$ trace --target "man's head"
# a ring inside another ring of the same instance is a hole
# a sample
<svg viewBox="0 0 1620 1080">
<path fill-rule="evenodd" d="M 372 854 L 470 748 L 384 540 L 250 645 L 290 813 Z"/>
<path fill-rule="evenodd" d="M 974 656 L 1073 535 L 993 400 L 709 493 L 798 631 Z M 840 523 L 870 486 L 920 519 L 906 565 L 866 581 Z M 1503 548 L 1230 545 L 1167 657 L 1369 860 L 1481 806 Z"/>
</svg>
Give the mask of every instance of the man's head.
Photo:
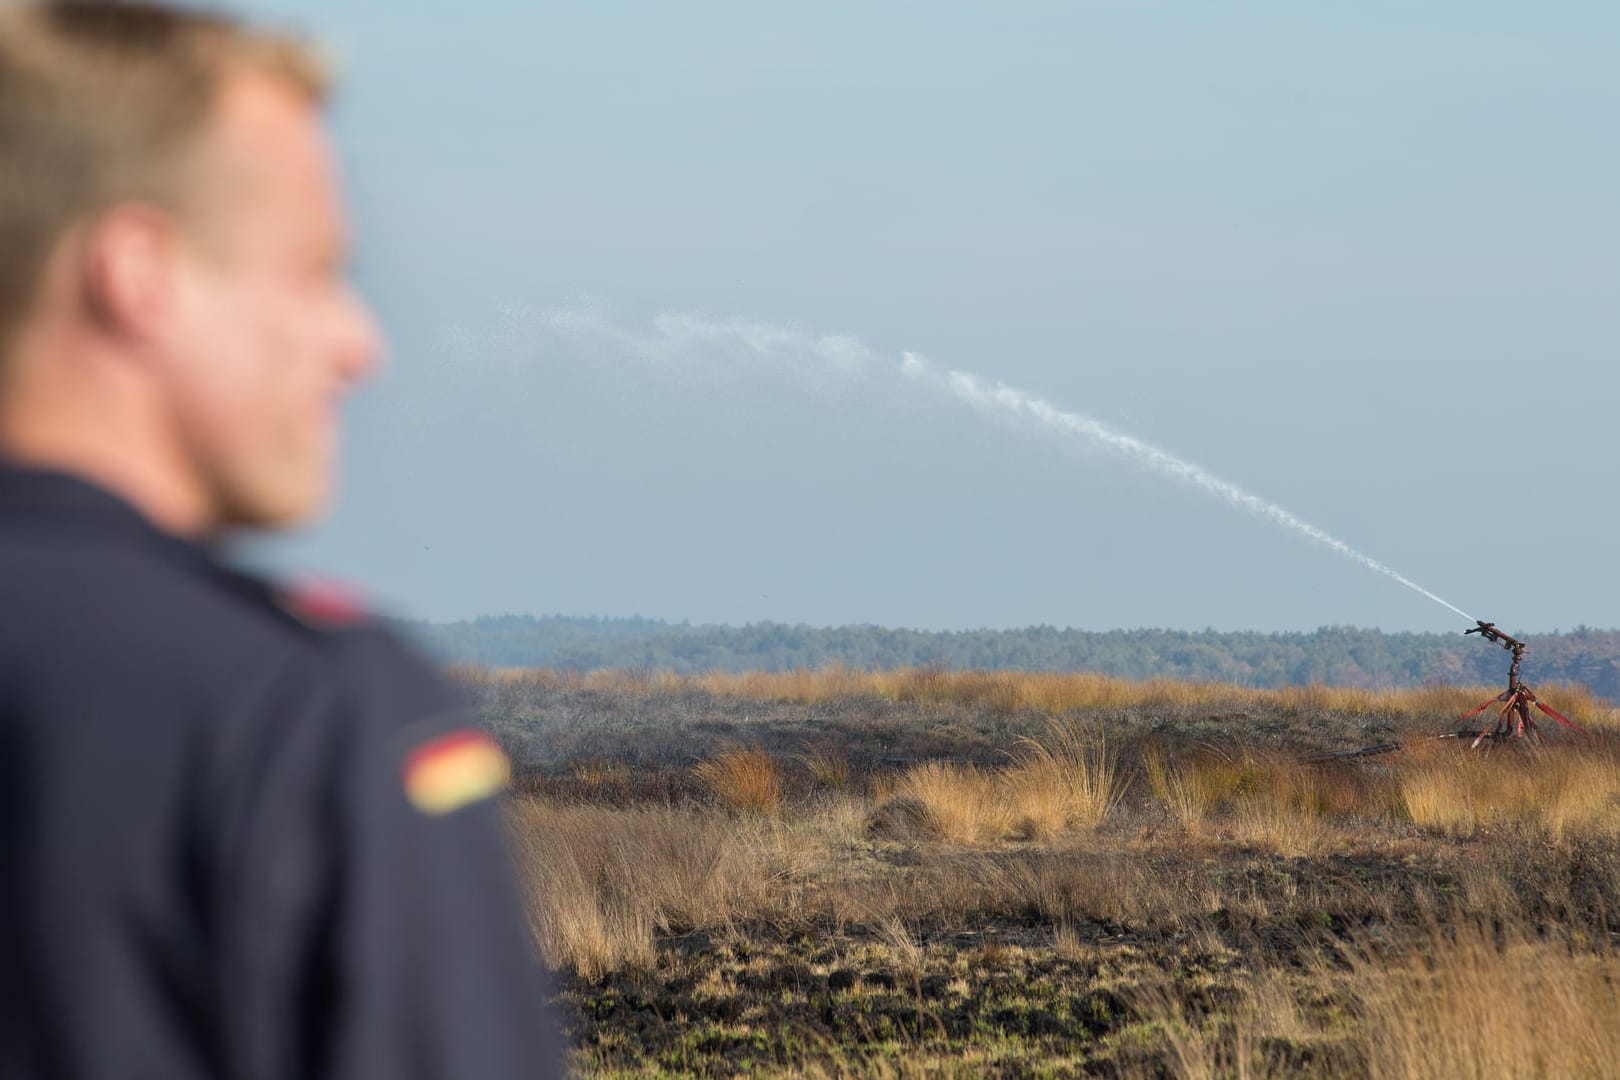
<svg viewBox="0 0 1620 1080">
<path fill-rule="evenodd" d="M 0 453 L 92 475 L 178 531 L 205 532 L 232 525 L 278 526 L 304 520 L 325 501 L 334 467 L 337 400 L 374 363 L 378 345 L 374 326 L 344 278 L 344 227 L 332 162 L 318 123 L 325 81 L 318 63 L 295 41 L 245 29 L 225 19 L 143 4 L 100 2 L 6 4 L 0 0 L 0 366 Z"/>
</svg>

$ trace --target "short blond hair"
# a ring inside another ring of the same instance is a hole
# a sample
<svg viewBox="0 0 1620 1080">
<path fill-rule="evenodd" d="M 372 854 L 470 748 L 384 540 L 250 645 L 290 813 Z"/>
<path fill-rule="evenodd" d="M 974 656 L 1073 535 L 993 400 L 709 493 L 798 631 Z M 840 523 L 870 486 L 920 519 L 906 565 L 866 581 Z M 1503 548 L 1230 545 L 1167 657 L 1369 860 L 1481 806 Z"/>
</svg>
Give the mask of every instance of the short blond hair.
<svg viewBox="0 0 1620 1080">
<path fill-rule="evenodd" d="M 316 49 L 298 38 L 249 27 L 223 14 L 150 3 L 109 0 L 0 0 L 0 351 L 26 318 L 48 261 L 61 239 L 77 224 L 122 201 L 142 200 L 179 211 L 186 195 L 186 165 L 228 76 L 245 70 L 270 74 L 316 104 L 325 101 L 329 84 L 328 67 Z"/>
</svg>

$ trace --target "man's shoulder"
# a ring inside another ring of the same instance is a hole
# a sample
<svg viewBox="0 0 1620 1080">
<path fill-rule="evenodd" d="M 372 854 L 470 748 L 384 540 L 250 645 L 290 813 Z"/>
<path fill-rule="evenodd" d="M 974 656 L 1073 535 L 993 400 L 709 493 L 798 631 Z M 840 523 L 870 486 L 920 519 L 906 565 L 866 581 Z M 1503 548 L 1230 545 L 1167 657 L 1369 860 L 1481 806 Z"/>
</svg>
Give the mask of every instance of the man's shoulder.
<svg viewBox="0 0 1620 1080">
<path fill-rule="evenodd" d="M 466 703 L 445 677 L 413 647 L 353 589 L 329 578 L 292 585 L 263 585 L 263 595 L 299 639 L 305 662 L 295 680 L 332 701 L 354 727 L 371 727 L 370 735 L 391 739 L 427 738 L 436 732 L 460 730 L 468 723 Z"/>
<path fill-rule="evenodd" d="M 341 587 L 328 583 L 275 592 L 277 605 L 300 625 L 306 646 L 300 661 L 279 673 L 275 700 L 286 703 L 284 709 L 257 709 L 257 714 L 280 716 L 270 737 L 278 746 L 250 755 L 250 770 L 276 758 L 293 764 L 291 771 L 306 776 L 330 770 L 336 784 L 368 814 L 417 821 L 451 816 L 462 808 L 486 801 L 506 788 L 511 770 L 505 754 L 478 722 L 468 700 L 394 630 Z"/>
<path fill-rule="evenodd" d="M 366 606 L 355 592 L 329 581 L 272 590 L 273 602 L 285 617 L 292 619 L 308 650 L 315 654 L 339 694 L 352 699 L 363 698 L 371 702 L 397 702 L 416 711 L 423 709 L 449 709 L 456 704 L 443 676 L 397 633 L 384 619 Z"/>
<path fill-rule="evenodd" d="M 442 676 L 367 603 L 360 591 L 330 578 L 287 584 L 266 581 L 231 571 L 232 587 L 242 593 L 241 599 L 301 661 L 297 677 L 353 708 L 388 709 L 393 702 L 403 713 L 452 708 L 453 697 Z"/>
<path fill-rule="evenodd" d="M 0 584 L 10 599 L 10 633 L 0 630 L 0 658 L 79 666 L 87 673 L 115 683 L 129 682 L 131 691 L 163 684 L 187 687 L 186 698 L 216 690 L 248 694 L 278 671 L 318 692 L 344 682 L 352 688 L 370 676 L 394 685 L 422 689 L 439 678 L 353 590 L 328 581 L 284 585 L 227 565 L 199 551 L 155 550 L 150 546 L 71 542 L 46 550 L 0 545 Z"/>
<path fill-rule="evenodd" d="M 228 700 L 217 714 L 221 777 L 236 778 L 283 769 L 309 783 L 327 775 L 343 789 L 385 801 L 398 799 L 402 763 L 419 747 L 468 728 L 471 722 L 465 700 L 445 678 L 352 590 L 329 581 L 286 586 L 238 574 L 226 587 L 243 592 L 236 603 L 247 606 L 275 639 L 275 655 L 249 664 L 226 691 Z"/>
</svg>

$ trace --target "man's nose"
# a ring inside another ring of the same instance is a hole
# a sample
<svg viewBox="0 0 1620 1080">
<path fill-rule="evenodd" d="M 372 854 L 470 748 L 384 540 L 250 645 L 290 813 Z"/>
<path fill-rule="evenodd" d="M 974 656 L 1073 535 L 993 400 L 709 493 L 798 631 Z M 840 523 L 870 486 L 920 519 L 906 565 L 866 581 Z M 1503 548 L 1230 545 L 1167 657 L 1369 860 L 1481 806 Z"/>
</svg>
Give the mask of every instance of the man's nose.
<svg viewBox="0 0 1620 1080">
<path fill-rule="evenodd" d="M 385 345 L 380 325 L 364 300 L 351 289 L 345 296 L 342 341 L 338 357 L 340 374 L 346 387 L 355 385 L 373 376 L 382 365 Z"/>
</svg>

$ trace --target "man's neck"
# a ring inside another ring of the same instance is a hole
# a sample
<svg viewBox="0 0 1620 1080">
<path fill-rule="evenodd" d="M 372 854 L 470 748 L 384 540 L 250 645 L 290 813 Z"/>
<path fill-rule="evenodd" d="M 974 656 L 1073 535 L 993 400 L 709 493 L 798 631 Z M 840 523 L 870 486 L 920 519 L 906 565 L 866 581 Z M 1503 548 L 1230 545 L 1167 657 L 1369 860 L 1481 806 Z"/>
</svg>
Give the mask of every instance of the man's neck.
<svg viewBox="0 0 1620 1080">
<path fill-rule="evenodd" d="M 7 361 L 8 375 L 0 385 L 0 457 L 18 465 L 71 473 L 126 500 L 160 529 L 183 537 L 199 538 L 211 531 L 214 523 L 200 483 L 194 478 L 155 398 L 130 385 L 106 386 L 105 381 L 138 377 L 91 358 L 62 359 L 54 370 L 15 352 Z"/>
</svg>

